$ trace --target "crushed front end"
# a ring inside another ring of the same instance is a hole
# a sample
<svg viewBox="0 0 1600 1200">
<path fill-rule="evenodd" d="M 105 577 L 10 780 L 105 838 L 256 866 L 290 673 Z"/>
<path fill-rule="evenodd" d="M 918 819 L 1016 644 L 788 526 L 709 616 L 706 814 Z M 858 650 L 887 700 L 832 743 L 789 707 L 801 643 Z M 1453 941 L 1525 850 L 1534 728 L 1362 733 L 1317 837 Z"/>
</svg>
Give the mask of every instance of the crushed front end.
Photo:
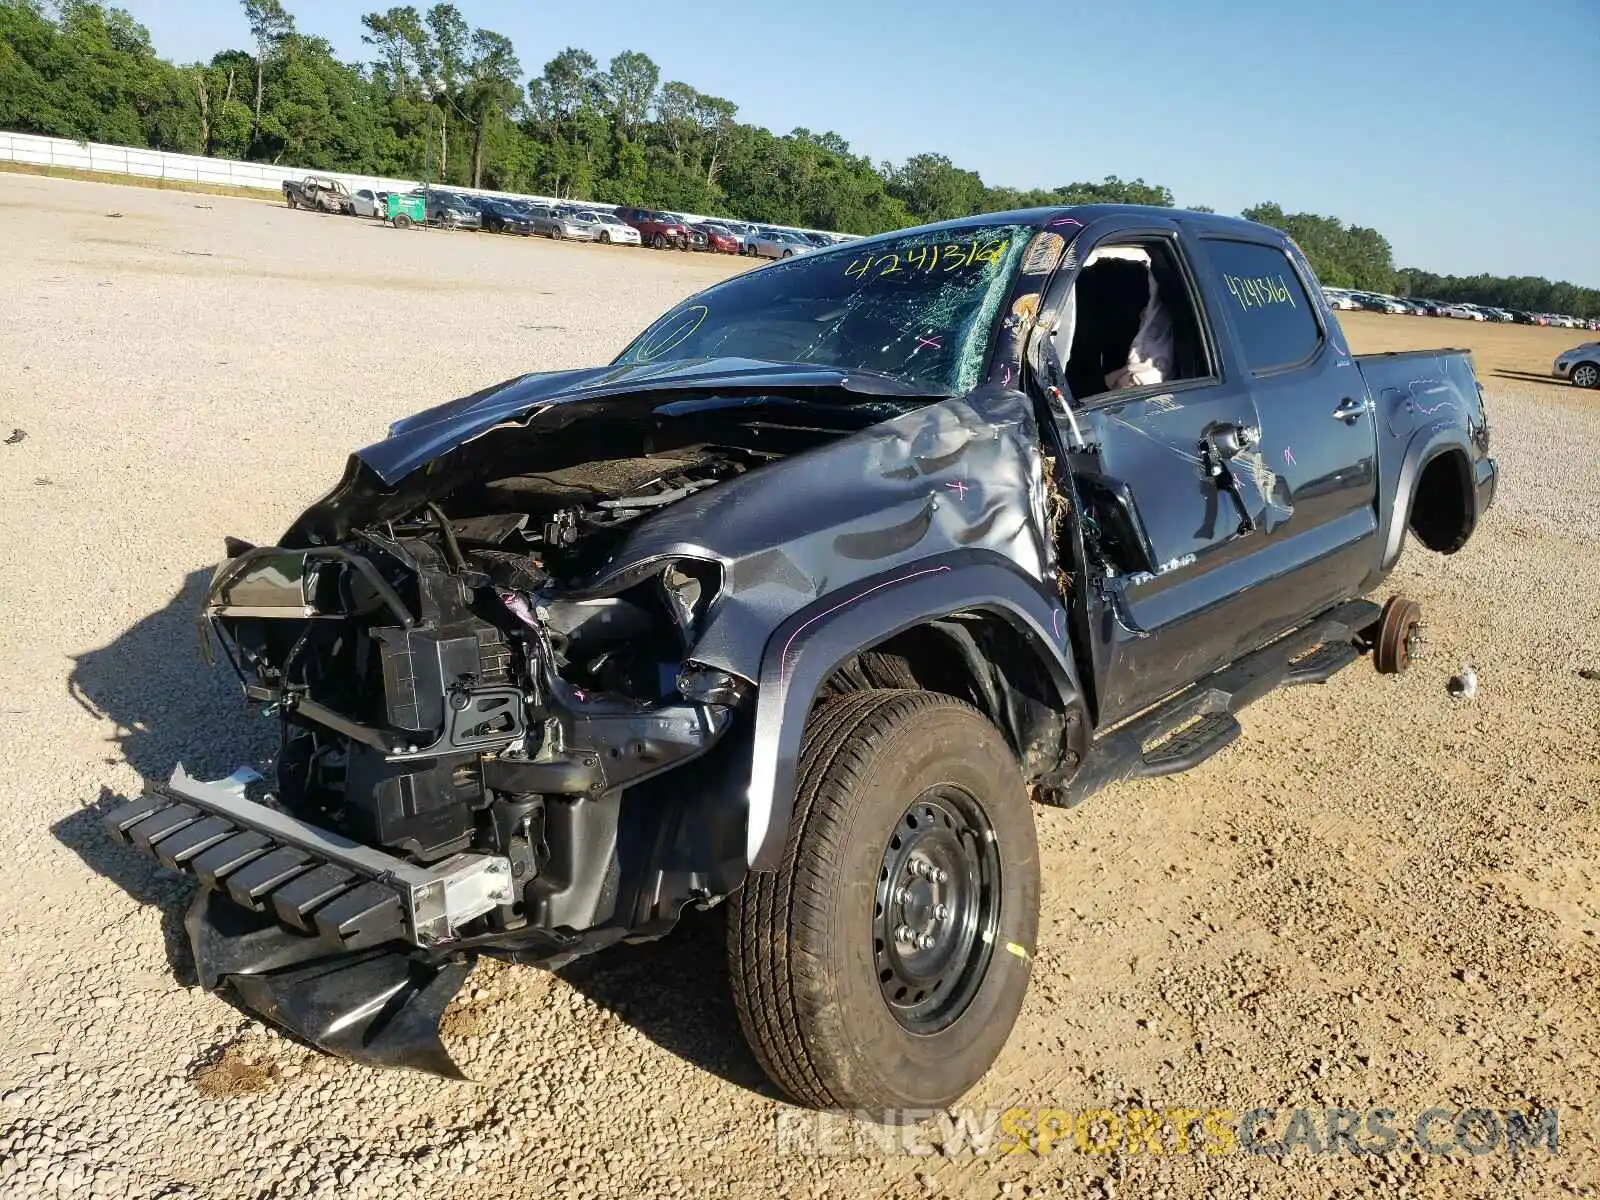
<svg viewBox="0 0 1600 1200">
<path fill-rule="evenodd" d="M 642 457 L 478 485 L 460 492 L 449 515 L 434 501 L 353 531 L 338 544 L 256 548 L 233 542 L 207 593 L 201 620 L 206 648 L 219 641 L 253 705 L 280 728 L 275 781 L 196 781 L 183 772 L 106 818 L 113 834 L 202 884 L 188 927 L 203 985 L 227 988 L 248 1007 L 329 1051 L 370 1063 L 454 1073 L 436 1024 L 477 951 L 550 966 L 622 939 L 660 936 L 690 903 L 715 903 L 743 873 L 743 812 L 725 802 L 737 776 L 714 750 L 734 724 L 747 683 L 684 661 L 694 629 L 719 587 L 717 562 L 677 558 L 643 564 L 600 595 L 572 592 L 571 581 L 592 571 L 638 519 L 743 467 L 706 455 L 696 464 Z"/>
</svg>

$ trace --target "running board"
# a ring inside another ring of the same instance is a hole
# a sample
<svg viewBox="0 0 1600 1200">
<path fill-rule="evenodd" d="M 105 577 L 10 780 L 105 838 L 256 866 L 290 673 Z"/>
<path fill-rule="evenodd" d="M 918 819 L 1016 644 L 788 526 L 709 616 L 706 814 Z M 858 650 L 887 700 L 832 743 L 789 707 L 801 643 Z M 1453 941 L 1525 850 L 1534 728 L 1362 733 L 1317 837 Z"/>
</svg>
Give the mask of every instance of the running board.
<svg viewBox="0 0 1600 1200">
<path fill-rule="evenodd" d="M 1382 613 L 1378 605 L 1364 599 L 1344 603 L 1308 625 L 1281 638 L 1095 738 L 1080 768 L 1065 782 L 1040 787 L 1041 800 L 1060 807 L 1072 807 L 1100 789 L 1128 779 L 1161 777 L 1193 768 L 1231 744 L 1243 732 L 1235 715 L 1249 704 L 1280 687 L 1323 682 L 1358 658 L 1365 632 Z"/>
</svg>

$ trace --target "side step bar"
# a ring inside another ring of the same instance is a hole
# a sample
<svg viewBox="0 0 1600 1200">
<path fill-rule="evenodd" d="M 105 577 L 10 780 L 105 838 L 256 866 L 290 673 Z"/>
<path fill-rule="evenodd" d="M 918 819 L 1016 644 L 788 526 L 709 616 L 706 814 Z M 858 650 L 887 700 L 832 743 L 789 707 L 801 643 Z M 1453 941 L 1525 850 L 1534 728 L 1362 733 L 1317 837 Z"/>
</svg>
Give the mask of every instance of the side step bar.
<svg viewBox="0 0 1600 1200">
<path fill-rule="evenodd" d="M 1126 779 L 1159 777 L 1191 769 L 1234 742 L 1243 730 L 1234 715 L 1250 703 L 1280 687 L 1323 682 L 1359 657 L 1362 634 L 1378 620 L 1382 609 L 1368 600 L 1345 602 L 1307 626 L 1273 642 L 1095 739 L 1080 769 L 1063 785 L 1040 789 L 1043 801 L 1062 807 L 1072 807 L 1100 789 Z"/>
<path fill-rule="evenodd" d="M 425 868 L 247 799 L 244 788 L 258 776 L 247 768 L 220 782 L 195 780 L 179 765 L 167 787 L 155 787 L 104 817 L 110 835 L 216 891 L 244 909 L 269 913 L 290 930 L 319 937 L 330 949 L 357 950 L 402 940 L 426 948 L 451 940 L 467 922 L 513 900 L 510 860 L 484 854 L 462 854 Z"/>
</svg>

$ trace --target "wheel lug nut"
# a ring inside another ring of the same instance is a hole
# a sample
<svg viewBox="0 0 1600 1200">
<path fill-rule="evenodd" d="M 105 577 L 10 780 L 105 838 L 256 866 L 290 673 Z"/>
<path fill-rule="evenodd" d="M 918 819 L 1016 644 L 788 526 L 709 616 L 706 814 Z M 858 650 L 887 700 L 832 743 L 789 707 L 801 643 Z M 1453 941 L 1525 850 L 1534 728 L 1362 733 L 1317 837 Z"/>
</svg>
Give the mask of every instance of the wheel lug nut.
<svg viewBox="0 0 1600 1200">
<path fill-rule="evenodd" d="M 917 947 L 924 950 L 929 949 L 933 946 L 935 939 L 931 934 L 923 933 L 917 940 Z"/>
<path fill-rule="evenodd" d="M 894 898 L 895 902 L 903 905 L 911 902 L 912 898 L 912 894 L 909 888 L 902 886 L 895 891 Z"/>
<path fill-rule="evenodd" d="M 919 859 L 911 859 L 908 868 L 911 874 L 916 877 L 922 877 L 927 874 L 928 868 L 926 863 Z"/>
<path fill-rule="evenodd" d="M 948 875 L 947 871 L 941 868 L 934 868 L 931 873 L 931 877 L 935 883 L 942 884 L 948 882 Z"/>
<path fill-rule="evenodd" d="M 949 909 L 947 905 L 941 903 L 936 905 L 933 910 L 933 915 L 934 919 L 941 922 L 949 918 Z"/>
<path fill-rule="evenodd" d="M 917 944 L 917 936 L 909 926 L 901 925 L 895 929 L 895 936 L 896 940 L 903 943 Z"/>
</svg>

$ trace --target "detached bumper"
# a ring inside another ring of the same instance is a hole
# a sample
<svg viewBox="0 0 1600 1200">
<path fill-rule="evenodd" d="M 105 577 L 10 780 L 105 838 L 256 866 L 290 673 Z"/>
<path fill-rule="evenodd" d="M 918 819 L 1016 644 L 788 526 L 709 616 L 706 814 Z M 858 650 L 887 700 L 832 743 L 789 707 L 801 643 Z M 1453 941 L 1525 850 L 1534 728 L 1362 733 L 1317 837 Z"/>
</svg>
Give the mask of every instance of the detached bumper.
<svg viewBox="0 0 1600 1200">
<path fill-rule="evenodd" d="M 326 952 L 352 951 L 401 942 L 426 949 L 451 941 L 464 923 L 514 899 L 510 863 L 504 857 L 464 853 L 423 868 L 246 798 L 245 788 L 255 777 L 253 771 L 215 782 L 195 781 L 179 765 L 170 783 L 114 810 L 104 819 L 110 835 L 225 896 L 241 909 L 266 915 L 293 934 L 314 937 Z"/>
<path fill-rule="evenodd" d="M 247 799 L 244 788 L 257 777 L 247 770 L 216 783 L 194 780 L 179 766 L 170 782 L 106 815 L 110 834 L 202 884 L 185 922 L 202 987 L 230 992 L 244 1007 L 325 1051 L 372 1066 L 409 1068 L 451 1078 L 464 1078 L 439 1039 L 438 1025 L 445 1009 L 470 970 L 470 958 L 447 949 L 460 924 L 512 900 L 510 863 L 494 856 L 463 854 L 425 869 Z"/>
</svg>

